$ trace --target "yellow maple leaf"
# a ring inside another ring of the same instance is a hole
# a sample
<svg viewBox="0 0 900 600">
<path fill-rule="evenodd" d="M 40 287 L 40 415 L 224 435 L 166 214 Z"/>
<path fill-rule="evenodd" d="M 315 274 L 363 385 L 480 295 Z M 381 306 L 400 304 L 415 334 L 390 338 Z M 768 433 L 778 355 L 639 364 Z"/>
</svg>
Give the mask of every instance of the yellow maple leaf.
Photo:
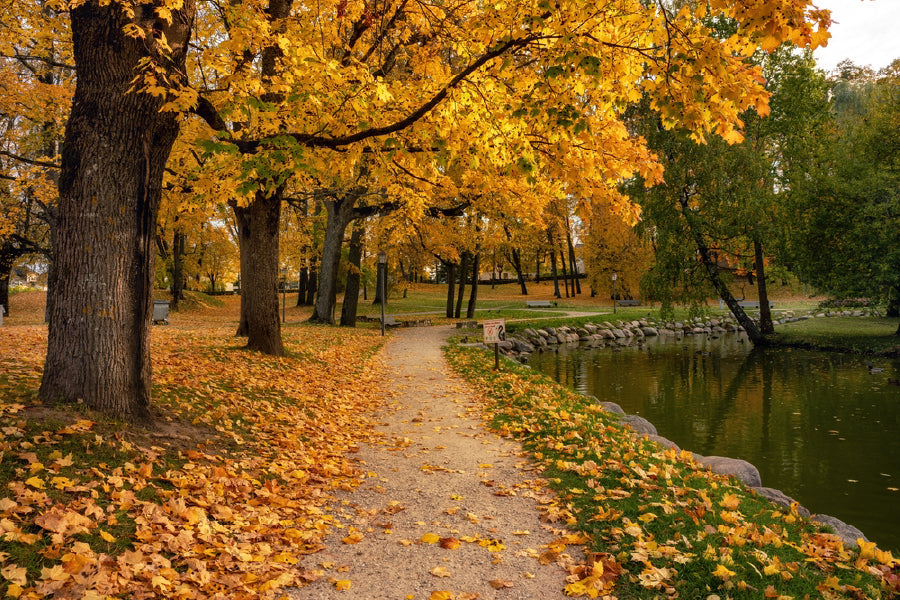
<svg viewBox="0 0 900 600">
<path fill-rule="evenodd" d="M 713 575 L 727 581 L 733 576 L 735 575 L 735 572 L 730 570 L 723 565 L 719 564 L 715 570 L 714 569 Z"/>
<path fill-rule="evenodd" d="M 339 591 L 348 591 L 351 587 L 351 580 L 338 580 L 334 582 L 335 588 Z"/>
<path fill-rule="evenodd" d="M 431 544 L 440 542 L 440 536 L 433 533 L 427 533 L 422 536 L 421 540 L 422 542 Z"/>
<path fill-rule="evenodd" d="M 429 595 L 429 600 L 452 600 L 453 594 L 451 591 L 434 591 Z"/>
</svg>

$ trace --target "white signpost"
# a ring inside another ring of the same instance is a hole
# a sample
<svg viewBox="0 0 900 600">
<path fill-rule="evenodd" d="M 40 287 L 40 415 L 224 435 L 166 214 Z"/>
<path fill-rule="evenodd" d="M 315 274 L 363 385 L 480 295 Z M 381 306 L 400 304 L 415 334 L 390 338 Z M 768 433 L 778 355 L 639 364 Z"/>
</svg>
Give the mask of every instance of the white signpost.
<svg viewBox="0 0 900 600">
<path fill-rule="evenodd" d="M 495 362 L 495 370 L 499 370 L 499 342 L 505 339 L 505 319 L 493 319 L 483 321 L 484 341 L 485 344 L 494 344 Z"/>
</svg>

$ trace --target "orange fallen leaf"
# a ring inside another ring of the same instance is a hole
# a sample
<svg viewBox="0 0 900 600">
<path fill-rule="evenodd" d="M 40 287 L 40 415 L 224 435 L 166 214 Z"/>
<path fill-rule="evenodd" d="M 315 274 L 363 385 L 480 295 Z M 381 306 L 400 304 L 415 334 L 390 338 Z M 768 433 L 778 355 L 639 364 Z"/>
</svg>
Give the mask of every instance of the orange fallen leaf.
<svg viewBox="0 0 900 600">
<path fill-rule="evenodd" d="M 495 589 L 499 589 L 510 588 L 514 586 L 513 582 L 500 579 L 493 580 L 488 580 L 489 585 Z"/>
<path fill-rule="evenodd" d="M 453 593 L 450 591 L 434 591 L 429 595 L 429 600 L 453 600 Z"/>
<path fill-rule="evenodd" d="M 446 549 L 456 549 L 460 546 L 460 542 L 457 538 L 453 537 L 449 537 L 445 538 L 440 538 L 439 543 L 440 547 Z"/>
<path fill-rule="evenodd" d="M 445 567 L 441 566 L 437 566 L 429 571 L 433 576 L 440 577 L 450 577 L 451 573 Z"/>
</svg>

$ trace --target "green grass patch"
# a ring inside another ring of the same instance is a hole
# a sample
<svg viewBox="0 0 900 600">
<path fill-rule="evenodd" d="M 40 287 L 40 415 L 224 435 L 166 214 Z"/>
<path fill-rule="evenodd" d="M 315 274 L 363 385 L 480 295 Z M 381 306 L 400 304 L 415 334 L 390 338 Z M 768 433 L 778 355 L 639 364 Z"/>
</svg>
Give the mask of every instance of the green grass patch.
<svg viewBox="0 0 900 600">
<path fill-rule="evenodd" d="M 604 566 L 604 570 L 590 564 L 579 580 L 566 587 L 569 595 L 615 595 L 621 598 L 766 598 L 887 598 L 897 593 L 898 562 L 870 544 L 861 551 L 847 549 L 842 542 L 791 510 L 768 502 L 735 480 L 701 469 L 686 452 L 679 454 L 640 437 L 619 424 L 616 416 L 538 373 L 509 361 L 496 373 L 491 355 L 481 350 L 449 346 L 445 352 L 452 365 L 486 398 L 485 416 L 493 430 L 522 441 L 559 497 L 558 505 L 545 507 L 544 519 L 561 522 L 586 536 L 591 563 Z"/>
<path fill-rule="evenodd" d="M 777 335 L 776 340 L 783 343 L 823 349 L 867 354 L 900 353 L 900 338 L 896 334 L 900 318 L 871 317 L 837 317 L 817 318 L 783 324 L 777 327 Z"/>
</svg>

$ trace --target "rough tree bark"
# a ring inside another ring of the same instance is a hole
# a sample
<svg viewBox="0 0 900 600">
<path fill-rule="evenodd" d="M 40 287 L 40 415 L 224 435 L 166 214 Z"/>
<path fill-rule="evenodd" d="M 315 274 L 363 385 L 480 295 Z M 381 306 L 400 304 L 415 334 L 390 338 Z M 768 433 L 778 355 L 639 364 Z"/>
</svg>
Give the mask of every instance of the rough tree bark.
<svg viewBox="0 0 900 600">
<path fill-rule="evenodd" d="M 757 282 L 758 296 L 760 303 L 760 330 L 763 335 L 770 335 L 775 333 L 767 292 L 766 279 L 764 268 L 764 256 L 762 244 L 758 240 L 754 240 L 755 266 L 757 277 Z"/>
<path fill-rule="evenodd" d="M 171 293 L 173 310 L 178 310 L 180 302 L 183 298 L 184 284 L 184 265 L 186 249 L 186 234 L 176 230 L 173 240 L 172 259 L 173 263 L 172 276 L 173 279 Z"/>
<path fill-rule="evenodd" d="M 239 234 L 239 245 L 241 249 L 241 322 L 238 332 L 245 326 L 248 339 L 246 348 L 277 356 L 284 356 L 284 348 L 281 336 L 280 307 L 278 297 L 279 263 L 279 238 L 282 197 L 282 189 L 273 192 L 259 192 L 247 207 L 234 207 Z"/>
<path fill-rule="evenodd" d="M 308 283 L 308 268 L 305 267 L 300 269 L 298 280 L 298 292 L 296 306 L 303 306 L 305 303 L 306 294 Z"/>
<path fill-rule="evenodd" d="M 338 198 L 334 198 L 324 202 L 327 213 L 326 228 L 324 236 L 315 306 L 313 313 L 309 320 L 313 322 L 334 323 L 334 311 L 336 300 L 337 280 L 344 235 L 347 227 L 354 217 L 354 207 L 362 192 L 352 191 Z"/>
<path fill-rule="evenodd" d="M 566 263 L 565 254 L 561 249 L 559 257 L 561 264 L 563 279 L 565 286 L 565 297 L 569 299 L 569 280 Z M 574 289 L 572 294 L 574 297 Z"/>
<path fill-rule="evenodd" d="M 456 264 L 451 262 L 445 262 L 447 270 L 448 288 L 446 307 L 446 318 L 453 318 L 454 310 L 455 290 L 456 268 Z"/>
<path fill-rule="evenodd" d="M 554 249 L 554 241 L 552 233 L 548 228 L 547 233 L 549 245 L 549 254 L 551 262 L 551 267 L 554 286 L 554 297 L 561 298 L 558 275 L 556 257 Z"/>
<path fill-rule="evenodd" d="M 9 288 L 12 266 L 11 262 L 0 260 L 0 310 L 4 311 L 5 316 L 9 316 Z"/>
<path fill-rule="evenodd" d="M 463 252 L 461 258 L 461 262 L 459 270 L 459 288 L 457 294 L 456 304 L 454 314 L 454 318 L 460 318 L 463 299 L 465 294 L 466 281 L 468 270 L 469 256 L 469 252 Z"/>
<path fill-rule="evenodd" d="M 572 296 L 582 293 L 580 283 L 578 279 L 577 261 L 576 259 L 574 246 L 570 230 L 570 226 L 568 216 L 566 219 L 566 234 L 569 259 L 569 263 L 571 268 L 572 282 Z"/>
<path fill-rule="evenodd" d="M 474 319 L 478 292 L 481 256 L 480 252 L 476 252 L 474 256 L 472 272 L 471 287 L 470 297 L 468 302 L 466 315 L 467 319 Z"/>
<path fill-rule="evenodd" d="M 355 327 L 356 323 L 361 275 L 362 241 L 364 230 L 360 225 L 352 230 L 349 246 L 348 260 L 349 264 L 340 321 L 340 326 Z"/>
<path fill-rule="evenodd" d="M 59 187 L 59 225 L 55 256 L 57 275 L 52 290 L 47 356 L 39 395 L 44 401 L 82 402 L 89 407 L 131 421 L 150 422 L 151 378 L 149 339 L 155 252 L 153 245 L 164 167 L 180 127 L 175 114 L 159 111 L 165 99 L 128 90 L 143 58 L 166 70 L 169 81 L 182 81 L 187 47 L 196 6 L 195 0 L 185 0 L 169 26 L 155 18 L 154 9 L 159 1 L 135 6 L 134 23 L 145 33 L 142 40 L 124 35 L 123 28 L 130 22 L 117 3 L 86 2 L 70 12 L 77 85 L 66 130 Z M 154 41 L 154 31 L 163 31 L 172 52 L 166 52 Z"/>
</svg>

